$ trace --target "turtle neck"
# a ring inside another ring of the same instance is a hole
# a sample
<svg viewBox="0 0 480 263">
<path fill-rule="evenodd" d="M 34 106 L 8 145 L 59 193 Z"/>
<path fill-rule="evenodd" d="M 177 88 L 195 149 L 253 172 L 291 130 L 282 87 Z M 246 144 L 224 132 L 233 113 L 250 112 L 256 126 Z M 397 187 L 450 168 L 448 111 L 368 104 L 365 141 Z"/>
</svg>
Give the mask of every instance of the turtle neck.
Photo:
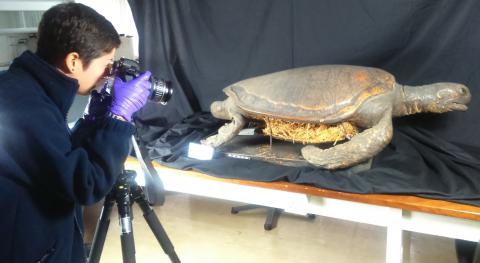
<svg viewBox="0 0 480 263">
<path fill-rule="evenodd" d="M 10 67 L 11 71 L 18 69 L 26 71 L 32 75 L 36 79 L 47 95 L 66 117 L 68 111 L 72 104 L 79 87 L 78 81 L 63 74 L 35 54 L 29 51 L 25 51 L 24 53 L 15 59 Z"/>
</svg>

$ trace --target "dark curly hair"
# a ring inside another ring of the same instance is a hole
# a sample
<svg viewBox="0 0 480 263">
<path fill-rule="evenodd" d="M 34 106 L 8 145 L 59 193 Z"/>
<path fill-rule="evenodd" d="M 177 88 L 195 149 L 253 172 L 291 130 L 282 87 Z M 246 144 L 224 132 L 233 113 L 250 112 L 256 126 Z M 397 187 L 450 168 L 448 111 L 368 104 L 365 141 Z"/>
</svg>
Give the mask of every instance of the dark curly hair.
<svg viewBox="0 0 480 263">
<path fill-rule="evenodd" d="M 69 52 L 77 52 L 81 59 L 85 68 L 87 68 L 92 60 L 112 51 L 114 48 L 118 48 L 121 42 L 118 33 L 110 22 L 104 17 L 91 8 L 82 4 L 69 2 L 57 5 L 46 11 L 43 15 L 38 28 L 38 34 L 37 55 L 52 65 L 58 65 L 66 56 Z"/>
</svg>

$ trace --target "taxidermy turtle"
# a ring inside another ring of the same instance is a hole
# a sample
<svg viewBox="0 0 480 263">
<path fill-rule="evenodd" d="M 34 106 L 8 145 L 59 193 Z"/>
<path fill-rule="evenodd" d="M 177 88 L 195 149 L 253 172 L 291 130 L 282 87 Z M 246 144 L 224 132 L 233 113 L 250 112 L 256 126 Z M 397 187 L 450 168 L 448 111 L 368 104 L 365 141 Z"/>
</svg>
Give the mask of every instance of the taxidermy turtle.
<svg viewBox="0 0 480 263">
<path fill-rule="evenodd" d="M 311 164 L 328 169 L 346 168 L 367 160 L 377 154 L 391 141 L 393 133 L 392 117 L 403 116 L 423 112 L 443 113 L 455 110 L 465 111 L 471 98 L 469 90 L 465 85 L 454 83 L 438 83 L 421 86 L 407 86 L 396 83 L 394 76 L 381 69 L 367 67 L 343 65 L 320 65 L 287 70 L 247 79 L 233 84 L 223 90 L 228 97 L 225 101 L 212 102 L 211 111 L 216 118 L 232 120 L 220 128 L 217 134 L 206 138 L 202 143 L 213 147 L 217 147 L 227 142 L 239 133 L 249 119 L 264 120 L 267 126 L 264 130 L 266 134 L 277 138 L 305 143 L 316 143 L 346 141 L 326 149 L 322 149 L 313 145 L 304 146 L 301 151 L 303 157 Z M 308 135 L 297 138 L 287 138 L 292 134 L 298 134 L 301 129 Z M 278 128 L 283 125 L 290 128 Z"/>
</svg>

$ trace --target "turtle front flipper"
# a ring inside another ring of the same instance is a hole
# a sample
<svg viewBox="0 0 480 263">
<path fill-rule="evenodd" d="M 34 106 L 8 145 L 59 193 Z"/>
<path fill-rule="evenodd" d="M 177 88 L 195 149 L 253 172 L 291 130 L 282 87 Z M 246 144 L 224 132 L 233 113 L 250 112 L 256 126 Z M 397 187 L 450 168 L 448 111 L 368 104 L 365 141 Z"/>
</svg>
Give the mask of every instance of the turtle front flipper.
<svg viewBox="0 0 480 263">
<path fill-rule="evenodd" d="M 313 165 L 328 169 L 336 169 L 349 167 L 367 160 L 378 153 L 390 142 L 393 135 L 392 120 L 392 112 L 391 109 L 386 111 L 377 124 L 370 128 L 355 136 L 349 141 L 324 150 L 311 145 L 303 147 L 301 151 L 304 158 Z"/>
<path fill-rule="evenodd" d="M 200 142 L 202 143 L 202 144 L 214 147 L 217 147 L 227 142 L 237 135 L 244 126 L 246 122 L 244 118 L 244 117 L 239 114 L 235 114 L 231 122 L 224 125 L 218 130 L 218 134 L 208 137 Z"/>
<path fill-rule="evenodd" d="M 231 119 L 232 121 L 226 124 L 219 128 L 218 134 L 208 137 L 200 142 L 203 144 L 213 147 L 217 147 L 227 142 L 237 135 L 240 131 L 245 125 L 246 121 L 244 117 L 239 113 L 237 109 L 230 98 L 225 101 L 217 104 L 218 109 L 215 109 L 212 105 L 212 113 L 215 117 L 219 118 L 220 115 L 224 119 Z"/>
</svg>

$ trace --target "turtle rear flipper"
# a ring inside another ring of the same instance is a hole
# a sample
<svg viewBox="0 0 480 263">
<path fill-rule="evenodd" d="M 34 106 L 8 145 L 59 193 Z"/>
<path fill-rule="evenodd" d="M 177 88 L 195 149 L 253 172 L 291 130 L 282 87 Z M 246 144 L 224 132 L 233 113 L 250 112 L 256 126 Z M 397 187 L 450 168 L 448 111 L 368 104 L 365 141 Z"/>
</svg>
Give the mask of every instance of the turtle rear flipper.
<svg viewBox="0 0 480 263">
<path fill-rule="evenodd" d="M 304 158 L 313 165 L 328 169 L 334 169 L 345 168 L 365 161 L 372 157 L 382 150 L 390 141 L 393 135 L 391 108 L 390 110 L 386 111 L 378 123 L 374 126 L 353 137 L 350 141 L 344 143 L 324 150 L 311 145 L 303 147 L 301 151 Z"/>
</svg>

